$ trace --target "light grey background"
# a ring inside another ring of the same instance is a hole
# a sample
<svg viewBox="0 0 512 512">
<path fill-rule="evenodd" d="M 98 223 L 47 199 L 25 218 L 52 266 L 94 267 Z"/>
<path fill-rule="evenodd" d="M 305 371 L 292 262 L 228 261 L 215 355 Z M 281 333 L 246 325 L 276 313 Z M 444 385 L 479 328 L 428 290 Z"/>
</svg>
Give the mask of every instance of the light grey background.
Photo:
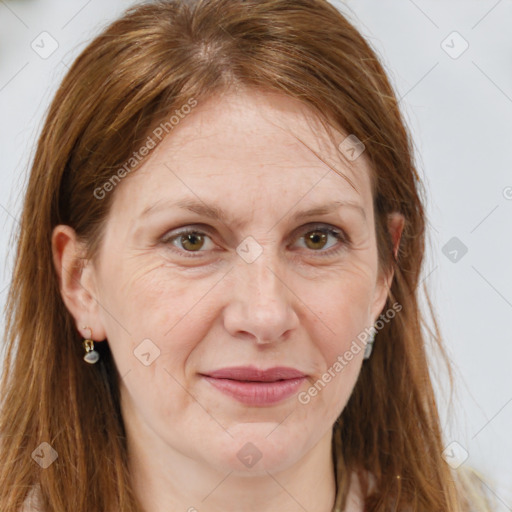
<svg viewBox="0 0 512 512">
<path fill-rule="evenodd" d="M 445 456 L 453 464 L 461 463 L 472 466 L 484 475 L 502 510 L 512 510 L 512 330 L 512 141 L 511 136 L 512 102 L 512 2 L 508 0 L 468 0 L 439 2 L 434 0 L 355 0 L 335 3 L 354 22 L 378 52 L 389 73 L 414 136 L 419 169 L 427 188 L 430 237 L 424 276 L 434 302 L 450 357 L 456 369 L 456 398 L 451 406 L 445 401 L 446 381 L 437 387 L 448 448 Z M 45 110 L 69 64 L 92 37 L 133 2 L 118 0 L 0 0 L 0 227 L 0 247 L 3 265 L 0 269 L 0 306 L 4 305 L 13 261 L 8 236 L 17 223 L 29 164 Z M 47 57 L 53 44 L 59 46 Z"/>
</svg>

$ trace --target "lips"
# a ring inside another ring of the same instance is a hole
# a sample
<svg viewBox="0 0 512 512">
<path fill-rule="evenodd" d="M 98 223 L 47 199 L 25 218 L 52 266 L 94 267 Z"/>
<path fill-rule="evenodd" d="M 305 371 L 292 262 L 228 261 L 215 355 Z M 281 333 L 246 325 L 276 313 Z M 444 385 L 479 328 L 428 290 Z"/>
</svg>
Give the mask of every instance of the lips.
<svg viewBox="0 0 512 512">
<path fill-rule="evenodd" d="M 296 369 L 288 367 L 275 367 L 264 370 L 253 367 L 232 367 L 217 370 L 207 373 L 209 377 L 221 379 L 228 379 L 240 381 L 267 382 L 273 382 L 281 380 L 295 379 L 306 376 L 304 373 Z"/>
<path fill-rule="evenodd" d="M 295 394 L 306 379 L 306 375 L 297 369 L 286 367 L 276 367 L 264 370 L 253 367 L 233 367 L 216 370 L 201 376 L 217 390 L 244 404 L 254 406 L 266 406 L 278 403 Z"/>
</svg>

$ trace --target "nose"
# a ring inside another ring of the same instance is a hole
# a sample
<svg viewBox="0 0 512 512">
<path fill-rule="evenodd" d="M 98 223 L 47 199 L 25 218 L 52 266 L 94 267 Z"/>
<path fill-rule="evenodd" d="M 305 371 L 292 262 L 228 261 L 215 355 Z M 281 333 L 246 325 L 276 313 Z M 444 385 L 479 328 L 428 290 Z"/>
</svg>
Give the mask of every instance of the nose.
<svg viewBox="0 0 512 512">
<path fill-rule="evenodd" d="M 249 264 L 241 260 L 232 274 L 232 292 L 231 299 L 224 310 L 224 325 L 226 329 L 233 337 L 251 339 L 260 344 L 267 344 L 282 341 L 299 325 L 299 319 L 294 306 L 297 300 L 291 288 L 291 283 L 286 282 L 285 274 L 274 258 L 273 263 L 263 253 L 257 260 Z"/>
</svg>

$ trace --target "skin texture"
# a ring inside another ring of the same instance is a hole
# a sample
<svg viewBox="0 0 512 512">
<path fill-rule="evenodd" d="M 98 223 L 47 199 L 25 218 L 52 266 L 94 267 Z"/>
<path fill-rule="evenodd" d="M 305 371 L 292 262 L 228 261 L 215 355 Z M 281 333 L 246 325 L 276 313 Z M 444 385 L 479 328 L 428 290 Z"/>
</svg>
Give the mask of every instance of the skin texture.
<svg viewBox="0 0 512 512">
<path fill-rule="evenodd" d="M 301 404 L 295 395 L 273 406 L 247 406 L 219 392 L 199 375 L 222 367 L 252 365 L 264 369 L 276 366 L 292 366 L 309 376 L 299 391 L 308 390 L 350 346 L 353 340 L 382 314 L 392 275 L 379 275 L 368 163 L 363 155 L 352 162 L 344 161 L 311 115 L 295 100 L 278 95 L 251 91 L 219 96 L 199 104 L 155 149 L 146 162 L 116 187 L 101 249 L 95 260 L 76 267 L 82 250 L 70 226 L 56 226 L 53 237 L 54 257 L 64 300 L 85 339 L 92 328 L 94 341 L 108 340 L 121 380 L 122 410 L 128 437 L 131 470 L 137 495 L 148 511 L 224 511 L 331 511 L 335 494 L 334 470 L 331 458 L 331 428 L 351 394 L 362 365 L 362 350 L 307 404 Z M 223 222 L 169 205 L 185 197 L 225 209 L 231 218 Z M 295 213 L 338 199 L 362 207 L 339 206 L 332 213 L 294 221 Z M 236 455 L 248 442 L 255 446 L 262 459 L 247 468 Z M 325 238 L 308 242 L 307 235 L 329 226 L 345 232 L 350 242 L 341 241 L 324 231 Z M 390 218 L 390 228 L 396 248 L 404 221 L 397 213 Z M 191 227 L 205 235 L 189 243 L 176 234 L 178 228 Z M 238 246 L 263 252 L 250 264 L 236 252 Z M 143 347 L 153 361 L 147 367 L 133 353 L 145 339 Z M 355 187 L 337 173 L 334 169 L 343 171 Z M 339 132 L 339 143 L 347 136 Z M 145 217 L 141 212 L 154 207 Z"/>
</svg>

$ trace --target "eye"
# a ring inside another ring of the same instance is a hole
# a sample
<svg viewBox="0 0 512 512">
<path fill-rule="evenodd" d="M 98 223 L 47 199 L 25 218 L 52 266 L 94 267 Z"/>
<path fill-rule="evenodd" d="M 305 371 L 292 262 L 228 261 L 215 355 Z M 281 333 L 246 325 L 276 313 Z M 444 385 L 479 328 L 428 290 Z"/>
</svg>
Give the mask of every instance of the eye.
<svg viewBox="0 0 512 512">
<path fill-rule="evenodd" d="M 350 243 L 348 236 L 342 231 L 334 228 L 328 225 L 321 224 L 312 226 L 297 239 L 304 242 L 303 247 L 323 256 L 328 256 L 338 253 Z M 162 239 L 163 244 L 169 244 L 177 248 L 179 253 L 187 257 L 199 257 L 193 254 L 203 252 L 214 248 L 214 244 L 209 235 L 202 231 L 195 229 L 188 228 L 167 236 Z M 333 243 L 328 245 L 329 238 L 333 239 Z M 325 246 L 329 246 L 326 251 Z"/>
<path fill-rule="evenodd" d="M 299 239 L 301 242 L 303 239 L 306 248 L 310 249 L 314 252 L 318 252 L 322 255 L 330 255 L 335 254 L 342 250 L 345 246 L 349 244 L 349 240 L 343 231 L 342 231 L 323 224 L 311 226 Z M 334 242 L 325 249 L 329 242 L 329 238 L 333 238 Z"/>
<path fill-rule="evenodd" d="M 208 239 L 213 246 L 213 243 L 210 238 L 206 233 L 196 230 L 186 229 L 171 236 L 165 237 L 163 240 L 164 243 L 169 243 L 185 252 L 191 253 L 196 252 L 202 252 L 200 249 L 205 245 L 205 241 Z"/>
</svg>

